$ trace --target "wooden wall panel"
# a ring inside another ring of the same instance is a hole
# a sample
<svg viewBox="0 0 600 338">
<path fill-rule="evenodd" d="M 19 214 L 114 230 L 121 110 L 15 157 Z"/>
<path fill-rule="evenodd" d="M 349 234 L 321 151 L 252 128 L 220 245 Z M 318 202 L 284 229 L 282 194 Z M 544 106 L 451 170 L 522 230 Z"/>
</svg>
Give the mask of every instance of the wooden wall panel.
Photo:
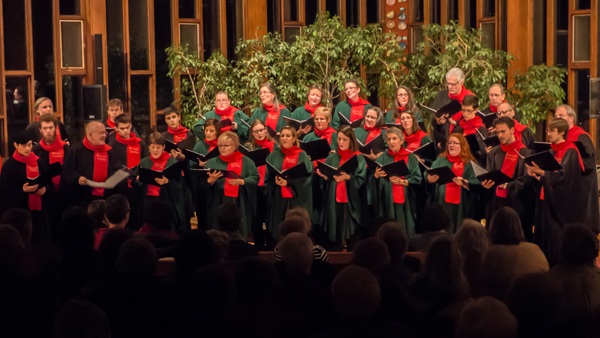
<svg viewBox="0 0 600 338">
<path fill-rule="evenodd" d="M 246 19 L 245 32 L 245 39 L 253 39 L 264 36 L 267 32 L 267 5 L 266 0 L 246 0 L 246 5 L 244 8 L 244 15 Z"/>
<path fill-rule="evenodd" d="M 508 70 L 508 74 L 514 74 L 515 71 L 526 72 L 529 65 L 528 62 L 529 37 L 524 38 L 523 34 L 527 31 L 528 9 L 528 2 L 520 0 L 507 0 L 507 12 L 512 14 L 507 16 L 507 51 L 515 56 L 516 60 L 511 61 L 511 65 Z M 514 79 L 509 75 L 507 85 L 510 89 L 514 84 Z M 478 11 L 483 9 L 478 9 Z"/>
<path fill-rule="evenodd" d="M 106 10 L 105 1 L 89 0 L 85 0 L 86 4 L 85 22 L 86 42 L 88 48 L 86 48 L 86 76 L 84 82 L 86 84 L 96 83 L 97 79 L 95 77 L 95 43 L 94 38 L 95 34 L 102 34 L 102 49 L 103 61 L 102 65 L 103 69 L 103 84 L 107 86 L 108 84 L 107 49 Z"/>
</svg>

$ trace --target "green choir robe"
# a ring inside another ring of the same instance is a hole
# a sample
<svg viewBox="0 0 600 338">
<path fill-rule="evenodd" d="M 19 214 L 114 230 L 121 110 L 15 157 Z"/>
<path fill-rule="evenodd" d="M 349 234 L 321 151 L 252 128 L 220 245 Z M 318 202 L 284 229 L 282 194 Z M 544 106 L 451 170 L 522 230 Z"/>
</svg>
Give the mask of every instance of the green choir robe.
<svg viewBox="0 0 600 338">
<path fill-rule="evenodd" d="M 409 186 L 405 187 L 404 191 L 405 197 L 405 202 L 401 204 L 394 203 L 393 194 L 393 183 L 387 180 L 383 177 L 376 179 L 375 191 L 372 192 L 373 205 L 377 206 L 378 210 L 378 215 L 381 217 L 392 218 L 405 225 L 406 233 L 409 238 L 415 234 L 416 214 L 416 197 L 414 189 L 418 187 L 422 179 L 419 167 L 418 161 L 413 154 L 409 154 L 407 162 L 407 166 L 409 170 L 409 174 L 403 178 L 409 181 Z M 386 151 L 378 158 L 376 162 L 382 165 L 386 165 L 394 162 L 394 157 Z"/>
<path fill-rule="evenodd" d="M 225 203 L 234 203 L 238 206 L 242 213 L 242 223 L 240 228 L 240 232 L 245 239 L 252 230 L 252 221 L 255 214 L 256 206 L 256 201 L 255 197 L 259 179 L 259 174 L 253 161 L 244 156 L 242 159 L 242 172 L 240 176 L 244 179 L 245 184 L 239 186 L 238 198 L 225 196 L 224 190 L 226 179 L 221 177 L 210 187 L 210 193 L 211 197 L 207 216 L 209 228 L 215 229 L 219 229 L 217 221 L 217 213 L 219 206 Z M 207 161 L 205 168 L 227 170 L 228 163 L 217 157 Z"/>
<path fill-rule="evenodd" d="M 348 201 L 347 203 L 338 203 L 336 200 L 336 189 L 338 184 L 333 178 L 324 180 L 325 202 L 323 208 L 323 231 L 327 234 L 330 241 L 340 243 L 348 239 L 359 230 L 362 224 L 363 228 L 368 222 L 363 211 L 364 206 L 366 206 L 366 183 L 367 170 L 366 163 L 362 154 L 357 154 L 358 166 L 355 171 L 347 174 L 350 175 L 350 179 L 346 181 L 346 190 Z M 340 166 L 341 156 L 336 153 L 332 153 L 326 158 L 325 163 L 337 168 Z M 344 228 L 344 221 L 347 223 Z"/>
<path fill-rule="evenodd" d="M 249 128 L 242 120 L 249 124 L 250 124 L 250 117 L 243 112 L 239 110 L 234 112 L 234 117 L 233 122 L 237 123 L 237 130 L 231 130 L 237 133 L 241 141 L 248 139 Z M 194 133 L 199 140 L 205 140 L 204 125 L 209 118 L 213 118 L 219 121 L 222 121 L 222 116 L 217 114 L 214 109 L 203 116 L 207 119 L 200 118 L 194 126 L 193 129 Z"/>
<path fill-rule="evenodd" d="M 267 214 L 267 228 L 275 241 L 279 241 L 279 225 L 285 218 L 285 214 L 288 210 L 298 206 L 306 208 L 312 220 L 313 214 L 313 199 L 311 186 L 312 184 L 312 174 L 313 168 L 312 163 L 305 152 L 301 152 L 298 157 L 297 164 L 304 163 L 308 173 L 306 177 L 287 181 L 289 187 L 292 189 L 294 197 L 290 198 L 282 198 L 282 188 L 275 183 L 275 175 L 271 175 L 267 169 L 265 176 L 265 185 L 269 199 L 269 206 Z M 275 150 L 267 157 L 267 161 L 277 169 L 281 171 L 285 155 L 280 148 Z"/>
<path fill-rule="evenodd" d="M 193 192 L 193 201 L 195 208 L 198 225 L 198 229 L 206 230 L 210 229 L 207 216 L 208 216 L 210 197 L 209 198 L 210 185 L 207 184 L 206 177 L 196 174 L 192 170 Z M 204 155 L 208 154 L 210 146 L 203 139 L 195 144 L 193 151 Z M 197 162 L 190 161 L 190 167 L 198 167 Z"/>
<path fill-rule="evenodd" d="M 361 142 L 363 144 L 365 144 L 368 137 L 369 132 L 364 129 L 366 128 L 362 127 L 361 127 L 354 129 L 354 132 L 357 140 Z M 386 141 L 387 128 L 382 128 L 381 130 L 382 136 L 384 140 L 384 144 L 385 144 L 387 149 L 387 139 Z"/>
<path fill-rule="evenodd" d="M 304 120 L 310 119 L 312 117 L 312 113 L 311 113 L 305 109 L 305 106 L 300 106 L 302 107 L 299 107 L 293 111 L 291 117 L 297 120 L 303 121 Z"/>
<path fill-rule="evenodd" d="M 258 119 L 262 121 L 266 124 L 266 119 L 268 115 L 268 111 L 262 107 L 255 109 L 252 114 L 248 122 L 250 125 L 253 121 Z M 282 108 L 284 109 L 280 109 L 280 112 L 278 120 L 276 127 L 276 132 L 280 132 L 281 128 L 287 125 L 284 119 L 283 118 L 284 116 L 289 117 L 291 117 L 291 112 L 286 108 Z"/>
<path fill-rule="evenodd" d="M 338 103 L 335 108 L 333 113 L 332 120 L 330 125 L 335 129 L 338 130 L 340 126 L 339 115 L 338 117 L 338 112 L 342 113 L 348 120 L 350 120 L 352 107 L 348 102 L 347 100 Z M 365 114 L 366 114 L 367 110 L 371 108 L 373 106 L 371 104 L 367 104 L 364 108 L 363 113 L 363 118 Z"/>
<path fill-rule="evenodd" d="M 473 204 L 474 195 L 471 191 L 464 188 L 461 189 L 460 204 L 447 203 L 445 200 L 446 192 L 446 185 L 440 185 L 436 183 L 429 183 L 433 190 L 429 203 L 438 203 L 446 212 L 449 215 L 451 223 L 451 229 L 447 229 L 449 233 L 455 233 L 461 225 L 463 219 L 466 218 L 472 217 L 472 212 L 471 208 Z M 468 181 L 471 189 L 473 189 L 472 185 L 479 185 L 480 183 L 475 176 L 472 165 L 471 163 L 466 163 L 463 172 L 463 177 Z M 446 166 L 452 168 L 452 163 L 445 157 L 438 157 L 431 166 L 431 169 Z M 424 178 L 427 182 L 428 173 L 425 170 L 424 174 Z"/>
</svg>

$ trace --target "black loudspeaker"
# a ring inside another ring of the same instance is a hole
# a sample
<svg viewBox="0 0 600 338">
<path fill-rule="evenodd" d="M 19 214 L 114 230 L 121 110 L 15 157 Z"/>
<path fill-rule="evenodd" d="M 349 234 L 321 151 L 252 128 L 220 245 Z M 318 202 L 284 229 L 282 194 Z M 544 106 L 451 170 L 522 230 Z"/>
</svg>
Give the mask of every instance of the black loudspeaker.
<svg viewBox="0 0 600 338">
<path fill-rule="evenodd" d="M 589 109 L 590 107 L 589 114 L 589 119 L 596 119 L 600 118 L 600 78 L 590 78 Z"/>
<path fill-rule="evenodd" d="M 106 119 L 107 103 L 107 93 L 106 86 L 102 85 L 82 85 L 83 99 L 83 117 L 86 122 L 93 121 L 103 121 Z"/>
<path fill-rule="evenodd" d="M 103 63 L 102 34 L 94 34 L 94 50 L 95 56 L 94 60 L 95 74 L 95 84 L 103 84 Z"/>
</svg>

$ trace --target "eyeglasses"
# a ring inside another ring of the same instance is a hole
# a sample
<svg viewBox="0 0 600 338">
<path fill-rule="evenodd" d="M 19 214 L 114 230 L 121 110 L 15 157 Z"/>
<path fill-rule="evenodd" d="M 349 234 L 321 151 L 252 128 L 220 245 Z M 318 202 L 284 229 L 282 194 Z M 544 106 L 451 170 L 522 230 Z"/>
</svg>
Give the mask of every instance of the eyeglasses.
<svg viewBox="0 0 600 338">
<path fill-rule="evenodd" d="M 507 109 L 509 110 L 498 111 L 497 113 L 498 115 L 502 115 L 514 110 L 515 109 Z"/>
<path fill-rule="evenodd" d="M 460 143 L 456 142 L 448 142 L 448 145 L 460 145 Z"/>
<path fill-rule="evenodd" d="M 226 103 L 229 101 L 227 100 L 216 100 L 216 102 L 217 104 Z"/>
<path fill-rule="evenodd" d="M 354 86 L 350 86 L 350 87 L 345 88 L 345 91 L 348 91 L 357 89 L 358 88 Z"/>
<path fill-rule="evenodd" d="M 453 83 L 451 82 L 446 82 L 447 86 L 451 86 L 453 87 L 458 85 L 460 83 L 458 82 Z"/>
<path fill-rule="evenodd" d="M 253 130 L 252 133 L 257 134 L 263 133 L 267 130 L 264 128 L 263 129 Z"/>
<path fill-rule="evenodd" d="M 470 114 L 476 111 L 472 109 L 462 109 L 462 112 L 465 113 Z"/>
<path fill-rule="evenodd" d="M 406 93 L 400 93 L 402 94 L 398 94 L 397 97 L 406 97 L 410 96 Z"/>
<path fill-rule="evenodd" d="M 269 94 L 273 94 L 270 92 L 265 92 L 261 91 L 260 94 L 260 96 L 268 95 Z"/>
</svg>

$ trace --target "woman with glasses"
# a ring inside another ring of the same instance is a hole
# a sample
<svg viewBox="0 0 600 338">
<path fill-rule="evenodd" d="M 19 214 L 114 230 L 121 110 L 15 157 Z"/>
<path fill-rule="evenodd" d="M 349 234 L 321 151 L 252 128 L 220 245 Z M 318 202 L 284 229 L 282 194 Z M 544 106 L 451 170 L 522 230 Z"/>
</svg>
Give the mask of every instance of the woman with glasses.
<svg viewBox="0 0 600 338">
<path fill-rule="evenodd" d="M 386 113 L 386 124 L 401 124 L 400 118 L 402 113 L 411 113 L 415 115 L 419 124 L 422 124 L 424 123 L 421 113 L 414 102 L 413 93 L 408 87 L 404 86 L 398 86 L 396 100 L 392 109 Z M 422 128 L 425 129 L 423 125 Z"/>
<path fill-rule="evenodd" d="M 383 133 L 384 143 L 386 137 L 385 133 L 387 128 L 385 126 L 385 119 L 383 113 L 380 108 L 376 107 L 370 107 L 366 112 L 363 122 L 360 127 L 355 129 L 354 132 L 358 141 L 359 141 L 364 145 L 368 143 Z M 375 155 L 372 150 L 370 154 L 365 154 L 369 159 L 375 160 L 384 153 L 380 152 Z"/>
<path fill-rule="evenodd" d="M 220 133 L 231 130 L 236 133 L 241 140 L 247 139 L 248 135 L 248 126 L 244 123 L 242 121 L 249 123 L 250 118 L 244 113 L 237 108 L 231 106 L 231 101 L 227 92 L 221 91 L 215 95 L 215 109 L 208 112 L 204 115 L 204 118 L 200 118 L 194 126 L 194 134 L 201 140 L 205 139 L 204 129 L 203 127 L 208 119 L 212 118 L 222 122 L 226 120 L 231 121 L 230 125 L 221 128 Z M 223 124 L 230 124 L 227 122 Z"/>
<path fill-rule="evenodd" d="M 430 185 L 434 185 L 433 194 L 430 199 L 430 203 L 440 204 L 450 217 L 451 223 L 451 229 L 446 229 L 451 233 L 455 233 L 461 224 L 463 219 L 471 217 L 473 201 L 476 196 L 471 192 L 471 187 L 480 183 L 475 177 L 472 166 L 472 162 L 477 163 L 470 151 L 468 143 L 464 136 L 458 133 L 450 134 L 447 145 L 447 149 L 435 160 L 431 166 L 432 169 L 445 166 L 450 168 L 456 176 L 452 182 L 441 185 L 436 182 L 440 179 L 438 175 L 429 175 L 425 172 L 424 177 Z"/>
<path fill-rule="evenodd" d="M 267 127 L 267 129 L 271 129 L 279 135 L 281 128 L 286 126 L 283 116 L 291 117 L 291 113 L 284 105 L 280 103 L 277 97 L 277 93 L 275 87 L 270 83 L 261 84 L 259 91 L 261 102 L 262 103 L 260 108 L 255 109 L 250 119 L 250 123 L 257 119 L 263 121 Z"/>
<path fill-rule="evenodd" d="M 298 108 L 292 112 L 292 117 L 297 120 L 301 121 L 309 119 L 314 117 L 316 111 L 321 105 L 321 101 L 323 96 L 322 91 L 322 86 L 314 84 L 310 87 L 308 92 L 307 99 L 307 103 L 303 106 Z M 298 137 L 308 134 L 313 129 L 309 126 L 306 127 L 298 130 Z"/>
<path fill-rule="evenodd" d="M 338 115 L 338 112 L 345 116 L 348 121 L 353 122 L 362 118 L 366 112 L 372 105 L 367 101 L 361 98 L 360 95 L 361 90 L 358 84 L 359 82 L 353 78 L 345 82 L 344 89 L 347 98 L 348 99 L 337 104 L 334 110 L 334 114 L 332 117 L 332 127 L 337 130 L 340 125 L 340 119 Z"/>
<path fill-rule="evenodd" d="M 282 177 L 274 174 L 267 169 L 264 181 L 268 197 L 267 227 L 273 239 L 277 241 L 279 237 L 279 225 L 284 219 L 287 211 L 297 206 L 305 208 L 309 213 L 312 219 L 312 188 L 311 190 L 313 168 L 310 160 L 307 154 L 299 148 L 299 143 L 295 128 L 289 126 L 285 126 L 281 129 L 279 143 L 280 147 L 274 150 L 267 158 L 267 162 L 280 171 L 292 168 L 298 165 L 304 165 L 306 170 L 306 176 L 295 179 L 285 179 Z"/>
</svg>

